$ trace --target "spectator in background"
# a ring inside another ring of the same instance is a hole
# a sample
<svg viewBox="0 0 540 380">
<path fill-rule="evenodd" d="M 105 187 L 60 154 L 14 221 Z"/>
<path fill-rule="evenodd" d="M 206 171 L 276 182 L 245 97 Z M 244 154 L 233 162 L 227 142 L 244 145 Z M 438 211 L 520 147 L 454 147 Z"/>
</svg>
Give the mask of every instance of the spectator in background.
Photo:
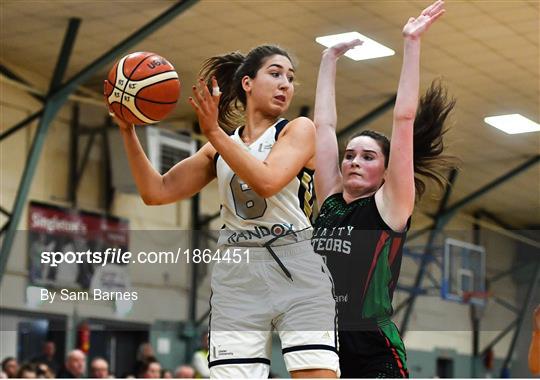
<svg viewBox="0 0 540 380">
<path fill-rule="evenodd" d="M 160 378 L 161 372 L 161 366 L 157 359 L 153 358 L 148 358 L 142 365 L 140 371 L 137 375 L 138 378 Z"/>
<path fill-rule="evenodd" d="M 54 358 L 56 351 L 56 347 L 54 341 L 48 340 L 43 343 L 42 350 L 42 354 L 36 357 L 31 360 L 32 363 L 45 363 L 48 367 L 51 370 L 55 373 L 58 373 L 60 366 L 58 362 Z"/>
<path fill-rule="evenodd" d="M 90 368 L 90 377 L 93 378 L 110 378 L 109 367 L 108 363 L 105 359 L 100 357 L 96 357 L 91 361 Z"/>
<path fill-rule="evenodd" d="M 170 370 L 163 368 L 165 369 L 161 369 L 160 376 L 160 378 L 167 379 L 171 379 L 173 378 L 172 374 Z"/>
<path fill-rule="evenodd" d="M 146 361 L 147 361 L 151 359 L 156 360 L 155 358 L 155 354 L 152 346 L 149 342 L 145 342 L 140 345 L 138 349 L 137 355 L 137 359 L 133 373 L 137 376 L 141 371 L 142 367 Z"/>
<path fill-rule="evenodd" d="M 182 365 L 177 367 L 175 371 L 174 378 L 194 378 L 195 376 L 195 372 L 194 368 L 188 365 Z"/>
<path fill-rule="evenodd" d="M 533 330 L 531 342 L 529 350 L 528 363 L 529 361 L 529 367 L 531 374 L 536 376 L 540 375 L 540 305 L 538 305 L 534 311 L 533 320 Z"/>
<path fill-rule="evenodd" d="M 209 378 L 210 374 L 208 363 L 208 333 L 207 331 L 201 335 L 201 348 L 195 352 L 192 360 L 192 364 L 195 371 L 196 377 L 201 378 Z"/>
<path fill-rule="evenodd" d="M 17 360 L 13 357 L 6 357 L 2 362 L 2 370 L 8 378 L 16 378 L 19 367 Z"/>
<path fill-rule="evenodd" d="M 43 363 L 36 363 L 36 373 L 38 378 L 46 378 L 50 379 L 51 378 L 55 378 L 55 373 L 51 370 L 47 364 Z"/>
<path fill-rule="evenodd" d="M 69 352 L 66 359 L 65 366 L 58 374 L 58 378 L 79 378 L 83 377 L 86 371 L 86 355 L 80 349 L 76 349 Z"/>
<path fill-rule="evenodd" d="M 21 365 L 16 375 L 17 379 L 18 378 L 32 379 L 37 377 L 37 373 L 35 364 L 29 363 L 23 363 L 25 364 Z"/>
</svg>

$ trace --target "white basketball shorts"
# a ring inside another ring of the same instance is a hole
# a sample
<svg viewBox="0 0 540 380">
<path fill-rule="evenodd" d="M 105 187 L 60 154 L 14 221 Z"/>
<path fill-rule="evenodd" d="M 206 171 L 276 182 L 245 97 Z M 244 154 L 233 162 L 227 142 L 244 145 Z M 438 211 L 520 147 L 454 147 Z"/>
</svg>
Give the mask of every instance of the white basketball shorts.
<svg viewBox="0 0 540 380">
<path fill-rule="evenodd" d="M 246 258 L 239 264 L 223 262 L 216 263 L 213 269 L 211 283 L 212 292 L 209 337 L 209 365 L 211 378 L 267 378 L 269 374 L 271 353 L 271 334 L 273 330 L 277 331 L 281 340 L 284 359 L 288 371 L 311 369 L 328 369 L 339 373 L 336 307 L 331 276 L 321 257 L 315 253 L 309 240 L 271 248 L 290 274 L 292 280 L 265 247 L 249 247 L 249 264 Z"/>
</svg>

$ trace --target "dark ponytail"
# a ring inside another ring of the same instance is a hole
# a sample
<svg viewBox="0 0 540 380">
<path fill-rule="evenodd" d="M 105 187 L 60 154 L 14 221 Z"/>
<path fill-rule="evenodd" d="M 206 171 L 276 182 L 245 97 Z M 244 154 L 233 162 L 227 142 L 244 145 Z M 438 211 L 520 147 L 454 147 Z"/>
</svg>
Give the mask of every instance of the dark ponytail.
<svg viewBox="0 0 540 380">
<path fill-rule="evenodd" d="M 234 52 L 226 55 L 211 57 L 205 61 L 200 71 L 200 75 L 208 84 L 210 91 L 212 94 L 211 77 L 215 76 L 221 92 L 221 96 L 218 108 L 219 112 L 218 117 L 218 121 L 220 125 L 225 131 L 230 132 L 237 126 L 240 118 L 237 93 L 239 92 L 238 86 L 242 89 L 240 81 L 235 81 L 235 75 L 245 58 L 240 52 Z"/>
<path fill-rule="evenodd" d="M 418 175 L 432 179 L 442 190 L 447 182 L 446 178 L 441 171 L 457 167 L 457 159 L 453 156 L 443 154 L 444 149 L 443 136 L 448 130 L 445 126 L 446 119 L 456 104 L 456 100 L 448 97 L 447 90 L 442 84 L 440 80 L 435 80 L 431 84 L 425 94 L 421 97 L 418 109 L 414 123 L 414 160 L 415 186 L 418 199 L 424 194 L 426 186 L 425 183 Z"/>
<path fill-rule="evenodd" d="M 426 184 L 420 176 L 428 177 L 433 180 L 442 190 L 447 181 L 441 171 L 457 167 L 457 159 L 453 156 L 442 154 L 444 149 L 443 136 L 447 131 L 445 127 L 445 121 L 455 105 L 455 99 L 448 99 L 447 92 L 439 80 L 435 80 L 421 98 L 414 122 L 413 153 L 415 190 L 418 201 L 425 192 Z M 370 130 L 365 130 L 348 139 L 347 145 L 353 139 L 360 136 L 367 136 L 373 139 L 378 143 L 385 158 L 385 167 L 387 167 L 390 150 L 390 140 L 384 135 L 378 132 Z"/>
<path fill-rule="evenodd" d="M 253 49 L 245 56 L 239 52 L 235 52 L 220 56 L 211 57 L 204 62 L 199 74 L 207 83 L 211 92 L 211 77 L 215 76 L 222 94 L 220 100 L 218 108 L 219 112 L 218 120 L 221 127 L 226 131 L 230 132 L 238 126 L 242 119 L 242 113 L 245 109 L 247 101 L 245 93 L 242 86 L 242 78 L 247 75 L 251 78 L 255 78 L 257 72 L 268 57 L 275 55 L 281 55 L 287 57 L 292 62 L 292 60 L 286 51 L 276 46 L 270 45 L 262 45 Z"/>
</svg>

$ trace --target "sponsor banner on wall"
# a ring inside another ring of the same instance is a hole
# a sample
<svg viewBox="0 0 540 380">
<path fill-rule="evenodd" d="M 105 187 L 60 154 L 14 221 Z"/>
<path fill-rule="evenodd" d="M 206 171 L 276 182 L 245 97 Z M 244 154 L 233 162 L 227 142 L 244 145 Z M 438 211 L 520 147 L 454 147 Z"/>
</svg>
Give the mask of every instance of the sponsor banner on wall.
<svg viewBox="0 0 540 380">
<path fill-rule="evenodd" d="M 31 285 L 57 288 L 122 290 L 130 286 L 126 262 L 116 259 L 129 248 L 129 223 L 127 219 L 101 215 L 101 214 L 61 207 L 38 202 L 31 202 L 29 206 L 28 221 L 28 257 L 29 281 Z"/>
</svg>

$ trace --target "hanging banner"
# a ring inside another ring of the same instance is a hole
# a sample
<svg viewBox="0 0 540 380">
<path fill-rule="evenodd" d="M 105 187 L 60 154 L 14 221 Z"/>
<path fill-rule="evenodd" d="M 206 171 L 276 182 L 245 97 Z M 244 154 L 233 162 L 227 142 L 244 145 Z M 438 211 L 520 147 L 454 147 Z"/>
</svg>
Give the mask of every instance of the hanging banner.
<svg viewBox="0 0 540 380">
<path fill-rule="evenodd" d="M 120 260 L 122 253 L 128 251 L 129 241 L 129 222 L 125 219 L 35 202 L 31 202 L 29 206 L 28 223 L 28 255 L 29 281 L 32 285 L 57 288 L 88 289 L 97 288 L 111 290 L 122 290 L 130 286 L 127 268 L 127 262 Z"/>
</svg>

